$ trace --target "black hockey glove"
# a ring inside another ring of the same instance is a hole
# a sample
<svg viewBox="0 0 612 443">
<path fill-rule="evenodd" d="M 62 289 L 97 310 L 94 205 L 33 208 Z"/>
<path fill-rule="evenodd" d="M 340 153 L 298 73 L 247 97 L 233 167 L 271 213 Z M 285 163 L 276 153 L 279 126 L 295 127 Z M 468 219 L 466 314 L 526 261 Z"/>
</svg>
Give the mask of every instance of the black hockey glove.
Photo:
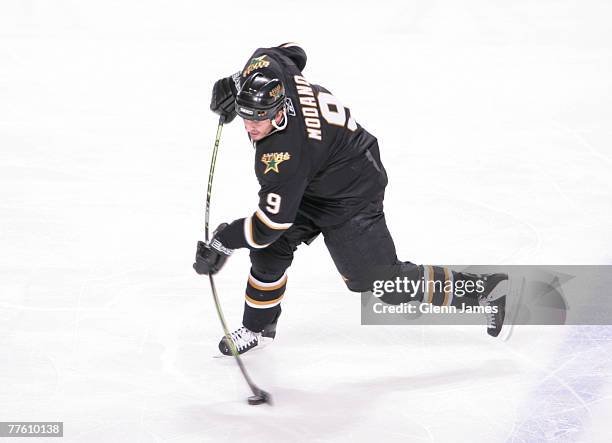
<svg viewBox="0 0 612 443">
<path fill-rule="evenodd" d="M 212 240 L 208 243 L 198 241 L 195 261 L 193 265 L 194 270 L 201 275 L 213 275 L 220 271 L 233 251 L 223 246 L 220 241 L 215 238 L 216 234 L 227 227 L 228 223 L 223 223 L 217 228 L 213 234 Z"/>
<path fill-rule="evenodd" d="M 216 81 L 213 87 L 210 109 L 222 117 L 223 123 L 229 123 L 236 117 L 235 104 L 236 89 L 233 78 L 230 76 Z"/>
</svg>

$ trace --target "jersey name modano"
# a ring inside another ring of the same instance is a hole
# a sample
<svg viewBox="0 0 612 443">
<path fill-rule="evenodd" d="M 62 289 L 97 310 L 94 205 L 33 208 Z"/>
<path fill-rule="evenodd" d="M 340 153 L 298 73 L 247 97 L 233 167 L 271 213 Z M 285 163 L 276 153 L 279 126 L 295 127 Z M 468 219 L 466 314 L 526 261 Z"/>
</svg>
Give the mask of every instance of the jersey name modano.
<svg viewBox="0 0 612 443">
<path fill-rule="evenodd" d="M 295 74 L 294 79 L 303 113 L 308 137 L 314 139 L 321 141 L 322 139 L 321 122 L 317 101 L 310 83 L 303 77 Z"/>
</svg>

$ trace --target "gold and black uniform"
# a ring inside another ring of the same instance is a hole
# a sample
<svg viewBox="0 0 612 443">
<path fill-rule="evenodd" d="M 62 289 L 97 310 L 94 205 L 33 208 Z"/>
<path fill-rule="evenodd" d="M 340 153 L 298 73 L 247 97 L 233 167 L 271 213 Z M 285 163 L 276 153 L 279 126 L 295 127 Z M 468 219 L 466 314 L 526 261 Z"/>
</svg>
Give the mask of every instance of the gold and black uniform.
<svg viewBox="0 0 612 443">
<path fill-rule="evenodd" d="M 372 269 L 383 266 L 391 276 L 407 276 L 413 280 L 437 278 L 447 280 L 469 278 L 446 268 L 418 265 L 398 260 L 393 240 L 387 228 L 383 208 L 384 191 L 387 184 L 387 176 L 380 157 L 377 139 L 363 128 L 344 105 L 324 87 L 310 83 L 302 73 L 306 63 L 306 54 L 300 47 L 288 44 L 278 47 L 257 49 L 240 72 L 234 75 L 234 86 L 239 89 L 248 76 L 259 69 L 271 70 L 284 85 L 286 97 L 284 121 L 266 137 L 255 143 L 254 167 L 260 186 L 258 207 L 248 217 L 236 220 L 215 237 L 228 249 L 249 248 L 252 267 L 247 281 L 243 325 L 256 333 L 276 321 L 281 311 L 280 304 L 287 285 L 287 268 L 291 265 L 294 252 L 300 243 L 309 243 L 322 233 L 327 247 L 340 274 L 350 290 L 359 292 L 372 290 Z M 456 304 L 460 300 L 448 292 L 416 294 L 416 299 L 438 305 Z M 395 304 L 405 301 L 402 297 L 382 296 L 381 301 Z"/>
<path fill-rule="evenodd" d="M 306 64 L 306 54 L 297 46 L 257 49 L 238 76 L 241 82 L 258 69 L 272 70 L 285 86 L 286 102 L 286 126 L 255 143 L 254 169 L 260 185 L 258 208 L 250 217 L 233 222 L 219 238 L 226 247 L 233 249 L 245 247 L 254 250 L 261 249 L 271 244 L 290 228 L 299 214 L 320 227 L 333 226 L 345 222 L 373 200 L 381 199 L 387 182 L 387 176 L 380 160 L 377 140 L 356 122 L 349 109 L 345 107 L 326 88 L 309 83 L 300 71 Z"/>
</svg>

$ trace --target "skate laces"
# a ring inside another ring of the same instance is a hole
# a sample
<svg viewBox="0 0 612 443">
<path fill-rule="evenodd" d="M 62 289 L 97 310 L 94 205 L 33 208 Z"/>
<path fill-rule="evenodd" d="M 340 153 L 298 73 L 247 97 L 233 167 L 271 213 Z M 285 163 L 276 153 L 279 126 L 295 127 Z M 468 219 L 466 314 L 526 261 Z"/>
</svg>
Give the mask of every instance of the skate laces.
<svg viewBox="0 0 612 443">
<path fill-rule="evenodd" d="M 485 315 L 487 322 L 487 328 L 496 328 L 496 315 L 492 312 L 485 311 Z M 488 296 L 484 296 L 479 298 L 479 304 L 482 306 L 487 307 L 491 306 L 491 304 L 487 297 Z"/>
<path fill-rule="evenodd" d="M 260 334 L 255 333 L 243 326 L 235 331 L 230 333 L 231 338 L 235 345 L 238 350 L 239 351 L 252 345 L 253 343 L 258 341 L 258 335 Z"/>
<path fill-rule="evenodd" d="M 487 321 L 487 327 L 490 328 L 496 328 L 496 316 L 494 313 L 490 312 L 485 312 L 486 317 Z M 487 302 L 487 306 L 490 306 L 489 302 L 488 304 Z"/>
</svg>

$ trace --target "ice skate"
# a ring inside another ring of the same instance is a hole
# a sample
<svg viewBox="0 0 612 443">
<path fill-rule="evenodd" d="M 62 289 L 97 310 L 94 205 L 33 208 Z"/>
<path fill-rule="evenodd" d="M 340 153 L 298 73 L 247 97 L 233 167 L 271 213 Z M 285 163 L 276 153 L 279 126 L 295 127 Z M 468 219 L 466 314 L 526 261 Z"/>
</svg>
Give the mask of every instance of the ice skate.
<svg viewBox="0 0 612 443">
<path fill-rule="evenodd" d="M 504 273 L 497 273 L 495 274 L 485 274 L 480 277 L 484 282 L 484 290 L 478 299 L 480 306 L 493 308 L 491 312 L 486 312 L 487 324 L 487 332 L 490 336 L 497 337 L 500 333 L 504 323 L 505 316 L 506 300 L 508 293 L 508 275 Z"/>
<path fill-rule="evenodd" d="M 274 340 L 276 333 L 276 322 L 267 326 L 260 332 L 254 332 L 243 326 L 230 333 L 231 338 L 234 343 L 239 354 L 242 354 L 252 349 L 257 347 L 261 348 L 269 344 Z M 227 338 L 224 336 L 219 343 L 219 349 L 222 354 L 228 356 L 232 354 Z"/>
</svg>

